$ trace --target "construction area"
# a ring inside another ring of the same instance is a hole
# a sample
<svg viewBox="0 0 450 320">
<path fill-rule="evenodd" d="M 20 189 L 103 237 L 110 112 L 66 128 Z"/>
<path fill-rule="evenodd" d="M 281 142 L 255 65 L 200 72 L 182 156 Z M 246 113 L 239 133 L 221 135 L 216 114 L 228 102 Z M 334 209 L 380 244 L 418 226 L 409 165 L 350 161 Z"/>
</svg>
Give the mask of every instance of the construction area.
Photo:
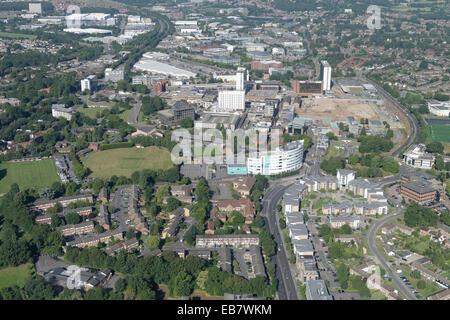
<svg viewBox="0 0 450 320">
<path fill-rule="evenodd" d="M 336 121 L 347 121 L 347 117 L 354 117 L 358 122 L 360 119 L 379 120 L 379 115 L 374 109 L 375 102 L 362 101 L 355 99 L 344 99 L 322 98 L 313 98 L 311 99 L 303 99 L 301 108 L 296 109 L 296 116 L 304 118 L 310 118 L 316 120 L 320 120 L 326 118 Z"/>
</svg>

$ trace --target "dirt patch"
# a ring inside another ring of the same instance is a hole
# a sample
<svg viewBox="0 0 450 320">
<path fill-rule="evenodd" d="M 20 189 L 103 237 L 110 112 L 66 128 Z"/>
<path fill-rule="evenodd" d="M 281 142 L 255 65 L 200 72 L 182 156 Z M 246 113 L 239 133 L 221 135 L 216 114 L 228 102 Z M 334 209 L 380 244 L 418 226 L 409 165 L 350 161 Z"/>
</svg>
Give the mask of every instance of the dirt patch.
<svg viewBox="0 0 450 320">
<path fill-rule="evenodd" d="M 335 121 L 347 121 L 347 117 L 352 116 L 358 121 L 363 118 L 374 120 L 378 119 L 378 116 L 371 105 L 372 102 L 363 102 L 353 99 L 339 99 L 319 98 L 317 99 L 304 99 L 301 108 L 296 109 L 296 113 L 298 117 L 313 118 L 311 119 L 319 120 L 325 118 L 331 119 Z"/>
</svg>

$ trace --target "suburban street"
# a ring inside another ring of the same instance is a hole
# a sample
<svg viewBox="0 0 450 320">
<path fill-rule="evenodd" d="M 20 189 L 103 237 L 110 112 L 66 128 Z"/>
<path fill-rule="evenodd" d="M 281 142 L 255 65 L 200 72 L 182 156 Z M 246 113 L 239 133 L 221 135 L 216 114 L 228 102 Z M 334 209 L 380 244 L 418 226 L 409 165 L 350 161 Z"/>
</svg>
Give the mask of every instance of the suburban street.
<svg viewBox="0 0 450 320">
<path fill-rule="evenodd" d="M 369 230 L 367 234 L 368 241 L 368 245 L 370 250 L 374 255 L 377 262 L 380 263 L 399 290 L 401 294 L 409 300 L 418 300 L 414 293 L 410 290 L 400 278 L 395 270 L 393 270 L 384 257 L 381 253 L 376 244 L 376 236 L 379 229 L 383 224 L 389 221 L 397 218 L 404 214 L 404 208 L 402 210 L 391 215 L 388 215 L 380 219 L 374 221 Z"/>
</svg>

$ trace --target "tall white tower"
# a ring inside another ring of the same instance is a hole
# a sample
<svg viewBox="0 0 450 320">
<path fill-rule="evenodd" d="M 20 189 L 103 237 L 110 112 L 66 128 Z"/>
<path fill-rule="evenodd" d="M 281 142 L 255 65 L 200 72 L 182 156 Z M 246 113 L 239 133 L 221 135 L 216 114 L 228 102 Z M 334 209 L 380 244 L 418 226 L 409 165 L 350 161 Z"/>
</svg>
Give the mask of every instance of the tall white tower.
<svg viewBox="0 0 450 320">
<path fill-rule="evenodd" d="M 326 91 L 332 90 L 331 89 L 331 67 L 328 62 L 324 60 L 325 61 L 321 61 L 320 79 L 322 82 L 323 90 Z"/>
<path fill-rule="evenodd" d="M 239 71 L 236 75 L 236 91 L 243 91 L 244 89 L 244 72 Z"/>
<path fill-rule="evenodd" d="M 91 90 L 91 83 L 90 79 L 86 78 L 87 79 L 82 79 L 81 82 L 81 90 L 82 92 L 86 90 Z"/>
</svg>

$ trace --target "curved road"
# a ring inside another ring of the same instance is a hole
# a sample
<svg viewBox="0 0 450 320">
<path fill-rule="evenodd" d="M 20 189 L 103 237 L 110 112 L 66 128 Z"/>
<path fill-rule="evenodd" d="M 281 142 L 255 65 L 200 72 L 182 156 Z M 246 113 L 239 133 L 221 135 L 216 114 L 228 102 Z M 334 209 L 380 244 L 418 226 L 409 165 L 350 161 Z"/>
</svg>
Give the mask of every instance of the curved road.
<svg viewBox="0 0 450 320">
<path fill-rule="evenodd" d="M 395 270 L 394 271 L 386 261 L 384 257 L 381 253 L 376 243 L 376 235 L 379 229 L 383 224 L 404 214 L 405 208 L 400 211 L 392 215 L 389 215 L 378 220 L 374 221 L 370 228 L 367 236 L 368 240 L 368 245 L 371 252 L 375 255 L 376 259 L 386 271 L 401 293 L 405 297 L 409 300 L 418 300 L 414 293 L 408 288 L 400 278 Z"/>
<path fill-rule="evenodd" d="M 278 185 L 268 189 L 264 196 L 261 214 L 265 220 L 265 224 L 270 234 L 272 234 L 277 245 L 276 253 L 272 258 L 276 268 L 276 277 L 278 281 L 278 289 L 277 291 L 279 300 L 299 300 L 297 289 L 290 269 L 290 264 L 282 244 L 283 244 L 282 237 L 279 231 L 276 207 L 283 195 L 287 186 Z"/>
</svg>

